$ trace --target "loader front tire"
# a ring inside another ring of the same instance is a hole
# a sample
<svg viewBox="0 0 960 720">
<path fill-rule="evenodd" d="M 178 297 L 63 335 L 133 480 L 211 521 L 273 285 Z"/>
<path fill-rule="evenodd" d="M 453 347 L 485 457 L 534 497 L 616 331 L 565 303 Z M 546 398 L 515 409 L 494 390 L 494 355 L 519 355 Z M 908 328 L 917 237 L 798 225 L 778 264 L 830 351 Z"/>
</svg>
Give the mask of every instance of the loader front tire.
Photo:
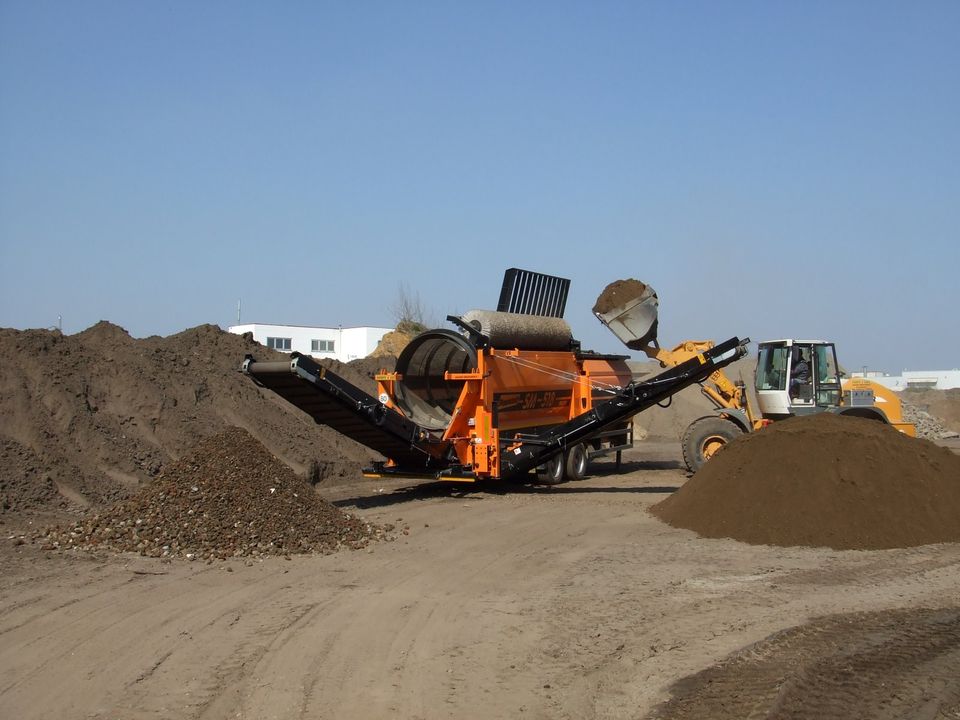
<svg viewBox="0 0 960 720">
<path fill-rule="evenodd" d="M 731 421 L 718 416 L 699 418 L 689 426 L 684 433 L 682 440 L 683 457 L 689 471 L 693 473 L 700 469 L 706 462 L 730 442 L 740 436 L 743 431 L 738 425 Z"/>
</svg>

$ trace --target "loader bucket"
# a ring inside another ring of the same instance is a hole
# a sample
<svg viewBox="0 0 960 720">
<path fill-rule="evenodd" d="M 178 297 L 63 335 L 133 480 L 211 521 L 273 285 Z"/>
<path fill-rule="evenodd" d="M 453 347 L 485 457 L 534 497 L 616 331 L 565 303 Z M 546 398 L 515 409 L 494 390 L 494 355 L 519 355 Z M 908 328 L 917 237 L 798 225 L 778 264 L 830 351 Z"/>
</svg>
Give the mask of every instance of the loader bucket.
<svg viewBox="0 0 960 720">
<path fill-rule="evenodd" d="M 631 349 L 640 350 L 656 341 L 658 313 L 658 296 L 652 287 L 634 279 L 616 281 L 607 286 L 598 298 L 593 310 L 598 319 L 620 340 Z"/>
</svg>

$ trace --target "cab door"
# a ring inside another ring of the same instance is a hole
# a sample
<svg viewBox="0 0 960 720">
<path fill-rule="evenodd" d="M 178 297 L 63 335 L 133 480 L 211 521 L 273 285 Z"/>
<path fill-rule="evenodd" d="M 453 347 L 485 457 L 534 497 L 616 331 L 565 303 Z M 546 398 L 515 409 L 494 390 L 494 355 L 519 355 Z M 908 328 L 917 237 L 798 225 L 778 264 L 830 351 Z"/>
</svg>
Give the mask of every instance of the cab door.
<svg viewBox="0 0 960 720">
<path fill-rule="evenodd" d="M 814 381 L 815 375 L 812 358 L 812 346 L 808 344 L 798 344 L 794 343 L 791 348 L 790 359 L 790 378 L 788 387 L 791 406 L 797 408 L 814 407 L 816 398 Z"/>
<path fill-rule="evenodd" d="M 790 345 L 786 341 L 760 343 L 755 379 L 756 393 L 760 412 L 766 419 L 778 419 L 790 415 L 790 399 L 788 393 L 788 382 L 790 351 Z"/>
<path fill-rule="evenodd" d="M 832 342 L 814 345 L 812 354 L 813 360 L 813 375 L 816 403 L 819 407 L 838 407 L 841 402 L 842 391 L 839 369 L 836 359 L 835 348 Z"/>
</svg>

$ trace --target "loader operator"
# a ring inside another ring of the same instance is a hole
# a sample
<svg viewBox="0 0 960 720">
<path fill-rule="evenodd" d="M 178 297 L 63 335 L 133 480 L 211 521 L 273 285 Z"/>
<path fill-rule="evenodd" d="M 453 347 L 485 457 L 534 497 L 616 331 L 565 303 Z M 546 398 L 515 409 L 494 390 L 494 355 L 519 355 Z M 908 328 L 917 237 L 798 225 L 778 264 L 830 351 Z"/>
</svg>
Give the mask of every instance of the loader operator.
<svg viewBox="0 0 960 720">
<path fill-rule="evenodd" d="M 797 361 L 794 365 L 791 372 L 790 387 L 790 395 L 796 397 L 799 393 L 799 387 L 809 385 L 810 381 L 810 367 L 809 360 L 801 349 L 799 353 Z"/>
</svg>

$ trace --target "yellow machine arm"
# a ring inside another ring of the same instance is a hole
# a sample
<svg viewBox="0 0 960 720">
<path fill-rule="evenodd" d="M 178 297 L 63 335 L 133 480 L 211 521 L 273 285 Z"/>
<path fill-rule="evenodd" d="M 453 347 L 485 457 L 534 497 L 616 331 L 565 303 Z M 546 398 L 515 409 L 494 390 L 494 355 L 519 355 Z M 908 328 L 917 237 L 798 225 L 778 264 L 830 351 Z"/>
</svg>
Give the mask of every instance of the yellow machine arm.
<svg viewBox="0 0 960 720">
<path fill-rule="evenodd" d="M 758 421 L 754 416 L 746 397 L 744 387 L 731 381 L 722 369 L 717 369 L 708 378 L 709 384 L 701 382 L 701 391 L 719 409 L 741 410 L 745 412 L 752 426 L 757 427 Z M 648 357 L 660 363 L 662 368 L 673 367 L 714 347 L 714 341 L 697 341 L 687 340 L 670 350 L 659 347 L 653 344 L 640 348 Z"/>
</svg>

